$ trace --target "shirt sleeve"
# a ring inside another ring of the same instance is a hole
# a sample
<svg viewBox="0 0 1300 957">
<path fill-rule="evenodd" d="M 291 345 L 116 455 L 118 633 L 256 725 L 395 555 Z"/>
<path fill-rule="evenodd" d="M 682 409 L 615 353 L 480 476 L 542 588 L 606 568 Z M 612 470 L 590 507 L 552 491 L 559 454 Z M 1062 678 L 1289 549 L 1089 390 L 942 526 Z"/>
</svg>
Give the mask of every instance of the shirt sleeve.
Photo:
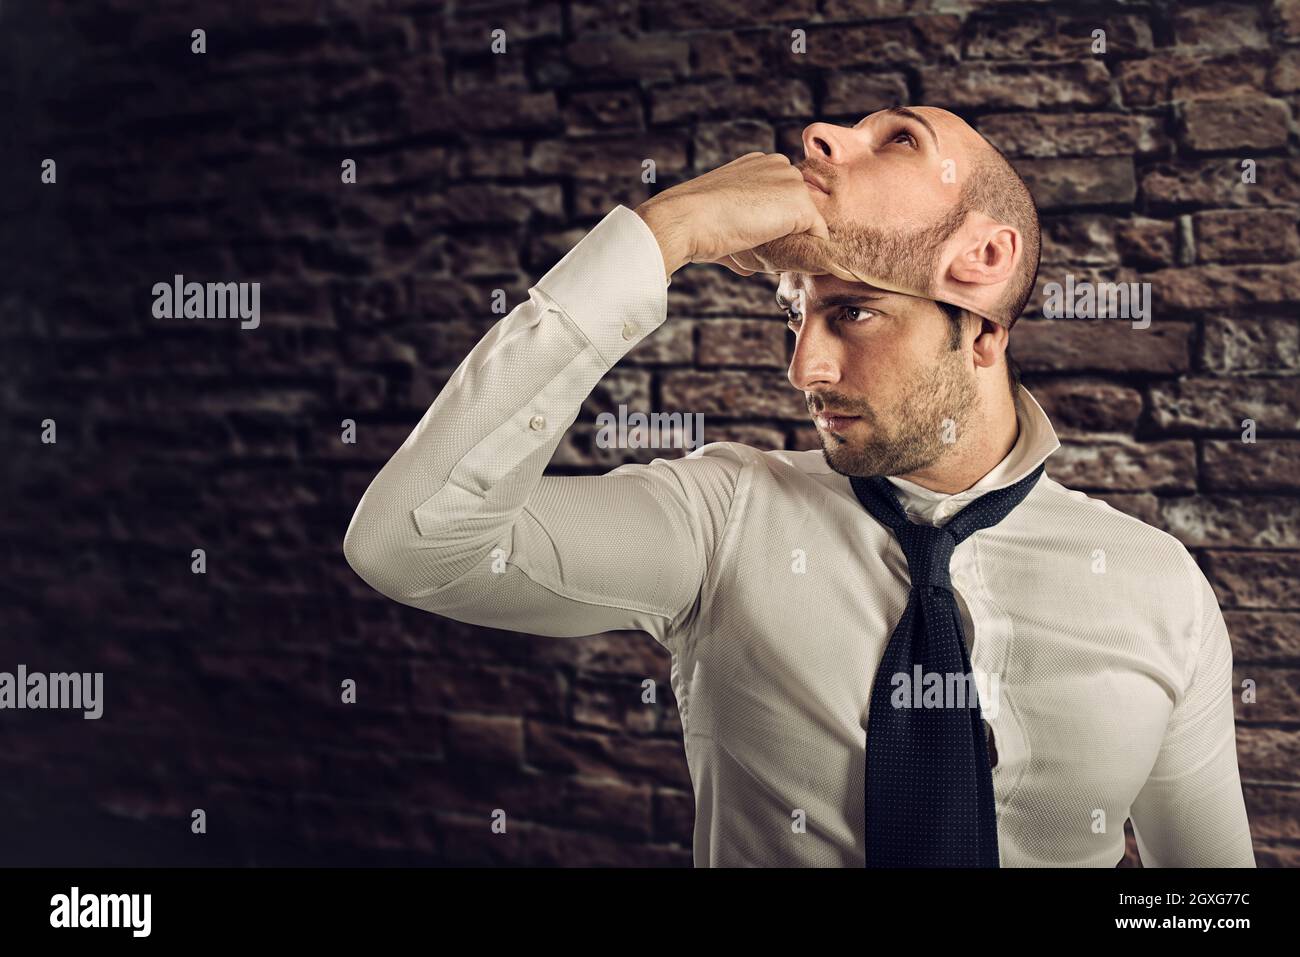
<svg viewBox="0 0 1300 957">
<path fill-rule="evenodd" d="M 1157 759 L 1144 786 L 1131 807 L 1131 818 L 1144 867 L 1256 867 L 1253 847 L 1237 765 L 1231 644 L 1224 619 L 1211 585 L 1188 553 L 1196 581 L 1200 642 L 1186 690 L 1171 714 Z"/>
<path fill-rule="evenodd" d="M 619 359 L 665 321 L 667 277 L 655 235 L 634 211 L 619 205 L 574 246 L 468 354 L 408 437 L 370 484 L 352 518 L 343 543 L 349 565 L 376 590 L 399 602 L 468 623 L 550 636 L 582 636 L 613 630 L 644 630 L 666 645 L 696 610 L 708 566 L 729 512 L 743 463 L 722 442 L 704 446 L 684 457 L 622 466 L 600 477 L 544 477 L 543 471 L 586 397 Z"/>
</svg>

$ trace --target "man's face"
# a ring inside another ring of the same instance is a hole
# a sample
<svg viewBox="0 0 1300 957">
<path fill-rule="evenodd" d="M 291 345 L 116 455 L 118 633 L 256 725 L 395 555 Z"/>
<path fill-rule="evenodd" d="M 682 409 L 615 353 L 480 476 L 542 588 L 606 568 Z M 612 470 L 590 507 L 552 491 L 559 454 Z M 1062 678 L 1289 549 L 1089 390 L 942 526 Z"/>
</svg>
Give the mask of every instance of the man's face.
<svg viewBox="0 0 1300 957">
<path fill-rule="evenodd" d="M 966 218 L 962 191 L 973 151 L 979 148 L 978 137 L 958 116 L 933 107 L 878 111 L 850 128 L 823 123 L 810 124 L 803 132 L 805 158 L 795 165 L 814 183 L 807 186 L 828 227 L 830 252 L 835 262 L 888 288 L 919 296 L 934 297 L 944 245 Z M 768 263 L 803 263 L 811 261 L 814 247 L 808 236 L 786 236 L 755 248 Z"/>
<path fill-rule="evenodd" d="M 953 438 L 963 435 L 980 410 L 975 372 L 965 349 L 951 349 L 951 323 L 933 302 L 823 275 L 785 273 L 777 289 L 778 304 L 794 312 L 789 326 L 796 332 L 796 344 L 788 378 L 802 392 L 817 425 L 826 462 L 840 474 L 866 476 L 907 474 L 927 468 L 952 448 Z M 832 412 L 854 417 L 842 424 L 825 422 L 822 415 Z"/>
</svg>

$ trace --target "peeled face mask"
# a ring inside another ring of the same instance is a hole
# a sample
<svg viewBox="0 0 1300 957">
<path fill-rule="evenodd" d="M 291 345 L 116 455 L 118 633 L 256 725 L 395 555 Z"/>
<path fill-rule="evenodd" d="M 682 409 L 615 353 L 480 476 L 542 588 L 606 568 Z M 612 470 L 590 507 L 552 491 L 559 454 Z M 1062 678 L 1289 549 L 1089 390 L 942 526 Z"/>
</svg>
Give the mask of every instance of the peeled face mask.
<svg viewBox="0 0 1300 957">
<path fill-rule="evenodd" d="M 732 255 L 732 259 L 741 267 L 759 272 L 775 274 L 797 272 L 813 275 L 833 275 L 844 281 L 869 284 L 878 288 L 911 295 L 924 295 L 892 279 L 856 268 L 842 261 L 836 254 L 832 244 L 813 236 L 798 235 L 784 237 Z"/>
<path fill-rule="evenodd" d="M 928 279 L 929 264 L 920 262 L 921 257 L 913 257 L 908 263 L 908 268 L 885 268 L 878 258 L 874 268 L 869 270 L 850 263 L 840 255 L 835 241 L 828 242 L 816 237 L 803 234 L 784 237 L 733 255 L 733 259 L 742 267 L 765 273 L 801 272 L 811 275 L 832 275 L 844 281 L 867 284 L 877 288 L 920 298 L 931 298 L 933 282 Z"/>
<path fill-rule="evenodd" d="M 957 209 L 943 221 L 918 229 L 888 229 L 859 225 L 832 227 L 830 241 L 806 234 L 789 235 L 731 256 L 740 267 L 766 273 L 798 272 L 813 275 L 832 275 L 846 282 L 867 284 L 875 288 L 931 301 L 942 300 L 964 308 L 976 315 L 1007 325 L 1003 320 L 988 315 L 960 291 L 947 289 L 939 296 L 940 256 L 945 243 L 965 218 L 965 210 Z"/>
</svg>

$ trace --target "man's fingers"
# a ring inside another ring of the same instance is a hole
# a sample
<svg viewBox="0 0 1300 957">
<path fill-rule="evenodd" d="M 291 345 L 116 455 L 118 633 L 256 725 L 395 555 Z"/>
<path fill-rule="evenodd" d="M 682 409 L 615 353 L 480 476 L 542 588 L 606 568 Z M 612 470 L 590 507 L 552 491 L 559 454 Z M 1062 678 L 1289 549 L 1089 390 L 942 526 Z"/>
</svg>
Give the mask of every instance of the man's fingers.
<svg viewBox="0 0 1300 957">
<path fill-rule="evenodd" d="M 813 206 L 813 219 L 812 224 L 807 231 L 808 234 L 822 240 L 829 241 L 829 234 L 827 225 L 820 212 Z M 811 203 L 811 196 L 808 201 Z"/>
</svg>

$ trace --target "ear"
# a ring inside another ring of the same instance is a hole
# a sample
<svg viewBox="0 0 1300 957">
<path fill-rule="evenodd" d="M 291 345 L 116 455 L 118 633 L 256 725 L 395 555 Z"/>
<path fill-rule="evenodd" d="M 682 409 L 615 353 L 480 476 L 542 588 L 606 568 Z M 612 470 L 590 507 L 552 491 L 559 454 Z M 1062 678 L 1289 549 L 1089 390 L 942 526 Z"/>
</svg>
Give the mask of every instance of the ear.
<svg viewBox="0 0 1300 957">
<path fill-rule="evenodd" d="M 959 283 L 980 286 L 990 286 L 1005 283 L 1013 274 L 1017 258 L 1022 249 L 1021 237 L 1014 227 L 997 223 L 986 215 L 978 213 L 972 216 L 960 231 L 962 239 L 949 263 L 948 274 L 950 279 Z"/>
<path fill-rule="evenodd" d="M 981 318 L 981 327 L 972 343 L 973 360 L 976 366 L 984 368 L 991 368 L 996 365 L 999 359 L 1005 352 L 1009 344 L 1009 330 L 999 323 L 986 318 Z"/>
</svg>

